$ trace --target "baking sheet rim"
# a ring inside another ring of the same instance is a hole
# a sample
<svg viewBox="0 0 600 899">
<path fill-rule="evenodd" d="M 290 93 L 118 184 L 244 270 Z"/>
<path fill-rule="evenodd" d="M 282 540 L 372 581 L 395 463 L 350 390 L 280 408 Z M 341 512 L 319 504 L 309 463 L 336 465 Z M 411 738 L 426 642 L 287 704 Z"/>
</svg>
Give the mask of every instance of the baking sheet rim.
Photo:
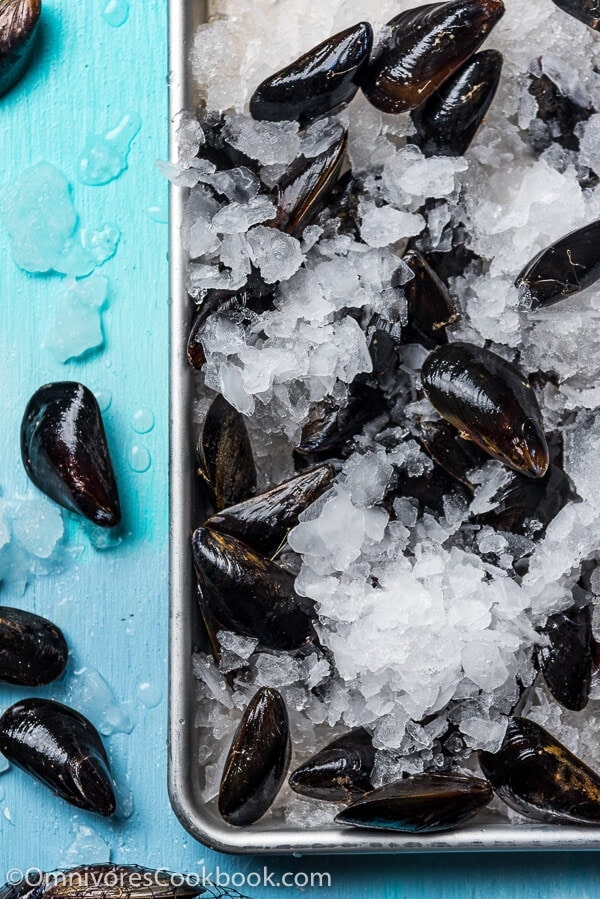
<svg viewBox="0 0 600 899">
<path fill-rule="evenodd" d="M 427 835 L 393 834 L 330 826 L 309 829 L 264 827 L 261 823 L 248 828 L 237 829 L 218 822 L 199 799 L 194 783 L 194 764 L 192 738 L 193 675 L 191 669 L 190 605 L 192 596 L 190 536 L 192 525 L 189 499 L 193 470 L 190 434 L 192 378 L 185 356 L 185 347 L 189 325 L 189 303 L 185 287 L 185 257 L 179 240 L 185 189 L 170 186 L 170 439 L 169 461 L 170 505 L 169 552 L 170 559 L 168 788 L 171 804 L 182 825 L 195 839 L 212 849 L 233 854 L 306 854 L 450 852 L 512 850 L 600 850 L 600 829 L 547 825 L 512 825 L 493 822 L 482 825 L 478 819 L 467 827 L 446 833 Z M 169 101 L 171 158 L 175 157 L 173 120 L 177 112 L 192 105 L 192 89 L 188 65 L 189 41 L 198 23 L 206 20 L 209 0 L 169 0 Z"/>
</svg>

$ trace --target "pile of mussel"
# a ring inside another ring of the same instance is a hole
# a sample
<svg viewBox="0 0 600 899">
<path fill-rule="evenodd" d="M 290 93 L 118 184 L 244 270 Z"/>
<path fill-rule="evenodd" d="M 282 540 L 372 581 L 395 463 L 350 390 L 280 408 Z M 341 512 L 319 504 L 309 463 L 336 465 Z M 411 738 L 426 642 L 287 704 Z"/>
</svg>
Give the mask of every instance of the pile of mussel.
<svg viewBox="0 0 600 899">
<path fill-rule="evenodd" d="M 24 413 L 21 429 L 22 458 L 25 469 L 33 484 L 61 506 L 101 528 L 115 528 L 121 517 L 118 491 L 101 414 L 97 401 L 88 388 L 77 382 L 59 382 L 42 386 L 31 398 Z M 117 802 L 107 754 L 100 735 L 90 721 L 76 710 L 54 700 L 42 698 L 20 699 L 0 716 L 0 751 L 10 762 L 33 776 L 73 806 L 107 817 L 116 813 Z M 22 687 L 39 687 L 52 683 L 64 674 L 68 659 L 67 643 L 60 629 L 44 618 L 26 611 L 2 606 L 0 610 L 0 682 Z"/>
<path fill-rule="evenodd" d="M 432 260 L 417 241 L 410 241 L 402 259 L 413 277 L 398 280 L 407 309 L 392 320 L 375 315 L 362 324 L 368 336 L 374 372 L 356 377 L 342 402 L 330 397 L 311 406 L 294 453 L 297 475 L 257 495 L 257 470 L 243 417 L 220 395 L 211 404 L 198 442 L 197 469 L 214 511 L 191 538 L 200 609 L 217 664 L 220 656 L 219 631 L 253 638 L 261 651 L 324 654 L 333 670 L 336 664 L 319 642 L 314 604 L 294 591 L 294 574 L 277 560 L 302 512 L 328 490 L 365 425 L 391 414 L 389 383 L 396 376 L 403 346 L 417 343 L 430 353 L 421 367 L 420 396 L 430 401 L 433 414 L 419 425 L 418 441 L 433 463 L 431 471 L 414 478 L 398 472 L 383 503 L 392 516 L 395 496 L 416 499 L 421 510 L 441 515 L 443 497 L 456 493 L 470 500 L 475 489 L 474 471 L 491 458 L 510 468 L 510 480 L 495 497 L 492 510 L 478 515 L 470 524 L 490 526 L 503 533 L 538 539 L 564 506 L 579 499 L 562 465 L 562 435 L 546 432 L 535 390 L 536 379 L 489 348 L 451 339 L 460 312 L 443 279 L 473 261 L 466 234 L 455 233 L 452 252 Z M 495 49 L 477 52 L 504 12 L 503 0 L 452 0 L 405 11 L 390 21 L 388 36 L 373 54 L 373 28 L 364 21 L 331 37 L 258 85 L 250 100 L 250 115 L 258 120 L 297 121 L 303 130 L 318 118 L 339 112 L 361 90 L 372 104 L 385 113 L 411 112 L 415 141 L 425 155 L 464 155 L 491 105 L 501 76 L 502 56 Z M 479 773 L 454 768 L 450 752 L 445 770 L 410 776 L 375 789 L 372 781 L 376 752 L 370 732 L 361 726 L 335 739 L 289 774 L 289 787 L 303 797 L 347 804 L 334 820 L 351 826 L 428 833 L 462 825 L 487 805 L 495 794 L 517 812 L 537 821 L 586 824 L 600 823 L 600 777 L 543 728 L 514 708 L 499 752 L 478 752 Z M 270 807 L 286 779 L 291 755 L 290 719 L 281 693 L 267 686 L 256 691 L 239 724 L 224 766 L 218 800 L 219 813 L 231 826 L 256 823 Z M 299 158 L 273 189 L 278 215 L 269 224 L 297 237 L 315 220 L 359 241 L 358 184 L 346 162 L 346 133 L 341 125 L 329 148 L 311 159 Z M 600 656 L 593 636 L 589 579 L 583 570 L 570 609 L 547 620 L 534 660 L 553 696 L 569 710 L 584 709 Z M 594 283 L 600 276 L 600 222 L 593 222 L 562 238 L 533 259 L 515 279 L 523 312 L 552 305 Z M 187 346 L 189 364 L 200 370 L 206 361 L 203 344 L 207 321 L 213 316 L 253 317 L 271 308 L 275 289 L 253 268 L 243 289 L 202 291 Z M 256 164 L 226 143 L 220 119 L 206 119 L 204 155 L 222 171 Z M 553 0 L 560 8 L 596 29 L 599 23 L 582 0 Z M 545 111 L 566 118 L 571 114 L 555 95 Z M 527 553 L 515 562 L 511 576 L 520 579 L 528 567 Z"/>
</svg>

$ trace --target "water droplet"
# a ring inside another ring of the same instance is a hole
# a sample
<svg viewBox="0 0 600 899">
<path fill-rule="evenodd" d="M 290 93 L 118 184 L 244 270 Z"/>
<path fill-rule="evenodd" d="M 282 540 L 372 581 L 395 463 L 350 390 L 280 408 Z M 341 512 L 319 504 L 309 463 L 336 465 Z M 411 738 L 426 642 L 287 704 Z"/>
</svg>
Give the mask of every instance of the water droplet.
<svg viewBox="0 0 600 899">
<path fill-rule="evenodd" d="M 165 205 L 157 204 L 148 208 L 147 212 L 151 219 L 159 223 L 167 224 L 169 220 L 168 207 Z"/>
<path fill-rule="evenodd" d="M 138 698 L 146 708 L 150 709 L 158 706 L 162 699 L 162 691 L 159 685 L 154 684 L 150 682 L 143 682 L 138 685 L 137 692 Z"/>
<path fill-rule="evenodd" d="M 117 28 L 121 26 L 127 21 L 129 13 L 129 4 L 128 0 L 109 0 L 102 14 L 105 21 L 111 26 Z"/>
<path fill-rule="evenodd" d="M 149 451 L 144 445 L 134 444 L 131 448 L 129 456 L 129 464 L 131 469 L 136 472 L 142 473 L 148 470 L 151 465 L 151 457 Z"/>
<path fill-rule="evenodd" d="M 9 770 L 10 766 L 9 762 L 4 756 L 0 754 L 0 774 L 5 772 Z"/>
<path fill-rule="evenodd" d="M 154 415 L 151 409 L 147 408 L 139 408 L 134 414 L 132 420 L 132 427 L 138 434 L 144 434 L 152 431 L 155 423 Z"/>
<path fill-rule="evenodd" d="M 113 399 L 111 391 L 106 389 L 101 389 L 95 392 L 95 396 L 100 408 L 101 412 L 104 413 L 110 408 Z"/>
</svg>

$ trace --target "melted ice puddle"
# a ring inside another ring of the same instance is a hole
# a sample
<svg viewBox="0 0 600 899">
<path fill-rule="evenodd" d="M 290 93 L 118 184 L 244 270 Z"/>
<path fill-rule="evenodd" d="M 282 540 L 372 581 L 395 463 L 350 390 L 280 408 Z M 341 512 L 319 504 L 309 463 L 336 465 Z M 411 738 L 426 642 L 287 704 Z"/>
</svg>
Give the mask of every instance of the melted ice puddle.
<svg viewBox="0 0 600 899">
<path fill-rule="evenodd" d="M 93 186 L 103 185 L 117 178 L 127 167 L 128 154 L 133 140 L 141 128 L 142 121 L 137 113 L 129 112 L 124 115 L 118 124 L 104 135 L 90 135 L 79 160 L 79 179 L 82 183 Z"/>
</svg>

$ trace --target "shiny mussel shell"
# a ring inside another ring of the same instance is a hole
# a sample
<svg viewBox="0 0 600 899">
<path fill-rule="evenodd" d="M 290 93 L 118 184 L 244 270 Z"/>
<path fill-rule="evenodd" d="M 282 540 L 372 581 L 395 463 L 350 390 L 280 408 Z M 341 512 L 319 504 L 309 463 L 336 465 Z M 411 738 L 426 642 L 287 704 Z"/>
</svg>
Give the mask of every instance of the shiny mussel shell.
<svg viewBox="0 0 600 899">
<path fill-rule="evenodd" d="M 187 357 L 191 366 L 199 371 L 205 363 L 206 359 L 203 343 L 208 321 L 215 314 L 237 321 L 255 316 L 271 308 L 275 289 L 272 285 L 266 285 L 257 271 L 253 269 L 245 286 L 238 291 L 210 289 L 204 295 L 195 312 L 187 343 Z"/>
<path fill-rule="evenodd" d="M 527 817 L 540 821 L 558 823 L 600 824 L 600 777 L 547 731 L 533 721 L 520 717 L 510 718 L 504 742 L 497 753 L 479 752 L 479 759 L 482 770 L 498 796 L 509 806 Z"/>
<path fill-rule="evenodd" d="M 367 828 L 376 828 L 414 833 L 427 833 L 446 830 L 460 826 L 480 811 L 492 799 L 492 790 L 489 784 L 480 778 L 466 775 L 448 775 L 425 774 L 412 776 L 374 791 L 357 800 L 336 816 L 335 822 Z"/>
<path fill-rule="evenodd" d="M 473 56 L 422 105 L 412 111 L 412 118 L 417 130 L 417 141 L 426 155 L 461 156 L 467 151 L 495 96 L 502 71 L 503 57 L 497 50 L 487 50 Z"/>
<path fill-rule="evenodd" d="M 402 286 L 406 296 L 408 321 L 402 337 L 404 343 L 417 342 L 429 349 L 448 343 L 446 326 L 453 324 L 458 319 L 458 314 L 447 287 L 420 253 L 411 249 L 404 255 L 403 260 L 413 273 L 414 278 Z"/>
<path fill-rule="evenodd" d="M 22 880 L 6 884 L 0 891 L 0 899 L 190 899 L 206 891 L 202 886 L 194 885 L 179 874 L 173 875 L 162 869 L 154 870 L 135 865 L 105 864 L 83 865 L 70 869 L 47 873 L 30 869 Z"/>
<path fill-rule="evenodd" d="M 511 481 L 493 497 L 495 508 L 476 517 L 477 523 L 491 526 L 498 530 L 533 537 L 538 537 L 543 534 L 550 523 L 567 503 L 576 499 L 577 495 L 569 478 L 558 466 L 551 464 L 543 478 L 532 479 L 516 473 Z"/>
<path fill-rule="evenodd" d="M 372 27 L 366 22 L 361 22 L 327 39 L 291 64 L 263 81 L 255 91 L 250 101 L 250 113 L 255 119 L 277 121 L 288 120 L 297 121 L 304 126 L 319 117 L 339 109 L 348 103 L 355 95 L 364 78 L 373 42 Z"/>
<path fill-rule="evenodd" d="M 251 446 L 243 415 L 227 402 L 222 395 L 217 395 L 207 413 L 198 447 L 199 472 L 206 482 L 211 492 L 216 509 L 219 510 L 247 499 L 255 492 L 257 475 Z"/>
<path fill-rule="evenodd" d="M 42 699 L 28 699 L 17 703 L 6 710 L 0 719 L 0 750 L 8 760 L 39 780 L 72 805 L 108 817 L 114 813 L 116 805 L 106 752 L 99 735 L 91 723 L 81 714 L 58 702 Z"/>
<path fill-rule="evenodd" d="M 456 342 L 436 349 L 426 360 L 422 369 L 422 381 L 424 390 L 432 404 L 441 415 L 494 458 L 531 477 L 543 477 L 549 466 L 549 451 L 543 428 L 542 416 L 533 390 L 519 370 L 501 357 L 488 350 L 462 342 Z"/>
<path fill-rule="evenodd" d="M 296 452 L 301 454 L 317 455 L 336 452 L 352 437 L 360 432 L 365 425 L 384 412 L 386 407 L 384 397 L 380 389 L 358 378 L 350 385 L 346 402 L 340 403 L 330 397 L 312 405 L 301 434 L 301 440 Z"/>
<path fill-rule="evenodd" d="M 533 308 L 551 305 L 589 286 L 600 278 L 600 219 L 570 233 L 542 251 L 529 262 L 517 277 L 515 284 L 526 298 L 531 297 Z"/>
<path fill-rule="evenodd" d="M 566 149 L 578 151 L 581 145 L 576 131 L 579 124 L 588 120 L 595 111 L 592 104 L 583 106 L 566 93 L 541 69 L 541 61 L 538 65 L 539 73 L 530 73 L 528 92 L 535 98 L 537 105 L 536 119 L 545 124 L 545 128 L 530 128 L 528 138 L 536 152 L 541 153 L 555 141 Z"/>
<path fill-rule="evenodd" d="M 325 801 L 350 801 L 372 789 L 371 778 L 375 760 L 375 752 L 370 734 L 362 727 L 353 730 L 339 739 L 334 740 L 296 769 L 289 777 L 289 785 L 298 794 Z"/>
<path fill-rule="evenodd" d="M 0 0 L 0 95 L 9 90 L 23 75 L 31 58 L 41 11 L 41 0 Z"/>
<path fill-rule="evenodd" d="M 401 13 L 388 23 L 392 29 L 392 36 L 388 44 L 369 66 L 363 90 L 370 102 L 383 112 L 399 113 L 413 109 L 422 104 L 477 50 L 504 13 L 503 0 L 454 0 L 448 3 L 427 4 Z"/>
<path fill-rule="evenodd" d="M 454 427 L 444 420 L 433 422 L 421 425 L 421 434 L 419 441 L 423 448 L 437 465 L 457 482 L 464 485 L 473 493 L 474 487 L 473 482 L 469 475 L 471 471 L 483 465 L 487 460 L 485 453 L 475 444 L 471 441 L 462 439 Z"/>
<path fill-rule="evenodd" d="M 209 628 L 216 626 L 240 635 L 257 639 L 264 648 L 276 650 L 294 650 L 316 638 L 313 627 L 314 610 L 311 602 L 300 597 L 294 591 L 294 576 L 262 554 L 256 553 L 238 539 L 200 527 L 194 534 L 192 540 L 193 557 L 200 593 L 200 608 Z"/>
<path fill-rule="evenodd" d="M 229 824 L 240 826 L 252 824 L 264 815 L 274 800 L 285 778 L 291 755 L 291 744 L 287 709 L 281 696 L 275 689 L 263 687 L 255 695 L 249 704 L 236 732 L 226 761 L 219 792 L 218 805 L 220 814 Z"/>
<path fill-rule="evenodd" d="M 26 611 L 8 607 L 0 607 L 0 681 L 23 686 L 41 686 L 56 680 L 64 671 L 68 656 L 68 648 L 63 634 L 56 626 L 46 619 Z"/>
<path fill-rule="evenodd" d="M 217 513 L 207 520 L 204 527 L 239 539 L 255 550 L 267 556 L 273 556 L 285 540 L 289 530 L 298 524 L 300 514 L 332 485 L 335 475 L 334 469 L 331 465 L 325 464 L 316 468 L 307 470 L 264 493 Z"/>
<path fill-rule="evenodd" d="M 326 204 L 328 198 L 340 175 L 344 160 L 347 141 L 347 134 L 344 129 L 337 140 L 321 154 L 309 159 L 300 156 L 277 186 L 277 216 L 270 224 L 295 237 L 300 239 L 304 230 L 316 217 Z"/>
<path fill-rule="evenodd" d="M 555 824 L 600 824 L 600 777 L 542 727 L 526 718 L 510 718 L 503 744 L 497 753 L 479 752 L 479 763 L 483 772 L 502 801 L 526 817 Z"/>
<path fill-rule="evenodd" d="M 548 620 L 543 632 L 549 638 L 549 645 L 540 647 L 537 654 L 539 666 L 547 685 L 555 699 L 570 710 L 579 711 L 585 708 L 589 699 L 594 661 L 595 643 L 592 630 L 592 607 L 587 605 L 582 607 L 574 606 L 566 611 L 551 616 Z"/>
<path fill-rule="evenodd" d="M 94 396 L 88 388 L 78 382 L 59 382 L 46 385 L 37 390 L 27 405 L 21 426 L 21 455 L 27 474 L 37 487 L 60 505 L 85 517 L 101 527 L 117 526 L 121 518 L 118 490 L 110 457 L 100 409 Z"/>
<path fill-rule="evenodd" d="M 595 30 L 600 30 L 600 3 L 596 0 L 553 0 L 556 6 L 568 14 Z"/>
</svg>

